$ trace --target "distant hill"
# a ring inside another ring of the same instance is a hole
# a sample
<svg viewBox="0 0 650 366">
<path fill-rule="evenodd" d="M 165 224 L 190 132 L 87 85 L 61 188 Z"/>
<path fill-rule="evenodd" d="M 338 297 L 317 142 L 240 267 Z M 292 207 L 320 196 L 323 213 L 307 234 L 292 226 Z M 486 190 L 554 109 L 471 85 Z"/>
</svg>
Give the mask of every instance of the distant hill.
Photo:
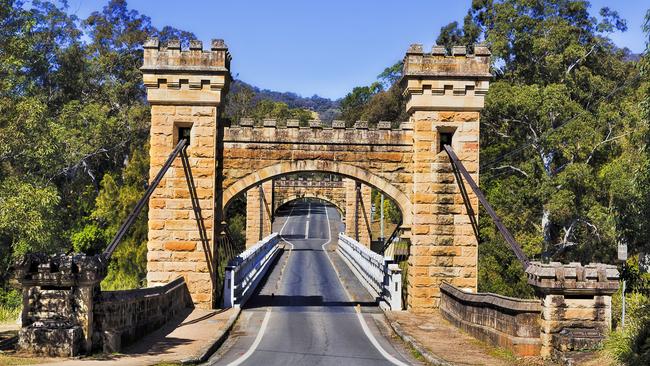
<svg viewBox="0 0 650 366">
<path fill-rule="evenodd" d="M 257 87 L 240 80 L 234 80 L 231 85 L 231 92 L 236 93 L 242 87 L 247 87 L 252 89 L 256 93 L 254 100 L 271 100 L 277 102 L 282 102 L 287 104 L 289 108 L 298 108 L 310 110 L 318 113 L 321 120 L 329 121 L 337 117 L 340 113 L 340 100 L 333 100 L 315 95 L 308 97 L 304 97 L 292 92 L 281 92 L 265 89 L 261 89 Z"/>
</svg>

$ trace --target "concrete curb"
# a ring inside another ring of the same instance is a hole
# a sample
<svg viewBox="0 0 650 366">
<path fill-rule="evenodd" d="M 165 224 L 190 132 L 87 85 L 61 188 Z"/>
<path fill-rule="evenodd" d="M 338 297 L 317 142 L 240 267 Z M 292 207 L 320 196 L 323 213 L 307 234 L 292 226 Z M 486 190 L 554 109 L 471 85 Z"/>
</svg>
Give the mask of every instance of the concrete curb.
<svg viewBox="0 0 650 366">
<path fill-rule="evenodd" d="M 439 366 L 452 366 L 455 365 L 444 360 L 432 353 L 428 350 L 419 342 L 414 338 L 405 332 L 401 327 L 398 322 L 392 321 L 388 314 L 386 310 L 384 310 L 384 315 L 388 323 L 393 331 L 406 343 L 421 354 L 428 364 Z"/>
<path fill-rule="evenodd" d="M 221 346 L 226 340 L 230 334 L 231 331 L 241 312 L 241 307 L 233 308 L 235 312 L 228 320 L 225 327 L 216 335 L 213 341 L 204 347 L 197 353 L 193 356 L 189 358 L 183 359 L 179 362 L 184 365 L 190 365 L 202 363 L 207 361 Z"/>
</svg>

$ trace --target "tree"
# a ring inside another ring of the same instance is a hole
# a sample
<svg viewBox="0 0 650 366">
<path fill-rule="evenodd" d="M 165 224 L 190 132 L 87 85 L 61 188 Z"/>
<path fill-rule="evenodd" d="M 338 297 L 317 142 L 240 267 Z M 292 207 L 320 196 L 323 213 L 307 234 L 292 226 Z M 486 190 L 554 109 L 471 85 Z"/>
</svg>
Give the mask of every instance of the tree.
<svg viewBox="0 0 650 366">
<path fill-rule="evenodd" d="M 549 0 L 534 2 L 519 0 L 474 0 L 461 30 L 453 23 L 443 29 L 440 41 L 459 42 L 484 40 L 492 50 L 496 80 L 491 86 L 482 118 L 481 184 L 488 198 L 529 255 L 537 259 L 546 256 L 565 261 L 612 261 L 617 243 L 628 242 L 632 252 L 640 250 L 649 239 L 637 217 L 647 217 L 648 209 L 636 204 L 644 193 L 637 182 L 647 173 L 648 157 L 643 153 L 648 133 L 648 121 L 640 116 L 639 75 L 634 63 L 627 61 L 627 51 L 618 48 L 606 37 L 610 31 L 626 29 L 626 23 L 611 9 L 600 10 L 600 20 L 590 15 L 587 2 L 574 0 Z M 509 294 L 523 291 L 523 273 L 490 223 L 483 214 L 481 221 L 481 237 L 479 271 L 481 289 Z"/>
</svg>

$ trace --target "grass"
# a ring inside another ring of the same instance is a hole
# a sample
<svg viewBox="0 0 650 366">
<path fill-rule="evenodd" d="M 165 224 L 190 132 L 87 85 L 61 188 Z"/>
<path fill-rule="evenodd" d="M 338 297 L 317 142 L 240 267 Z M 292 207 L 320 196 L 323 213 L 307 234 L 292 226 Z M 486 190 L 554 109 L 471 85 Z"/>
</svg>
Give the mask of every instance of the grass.
<svg viewBox="0 0 650 366">
<path fill-rule="evenodd" d="M 6 323 L 15 322 L 18 318 L 21 312 L 21 307 L 12 307 L 4 305 L 0 305 L 0 323 Z"/>
<path fill-rule="evenodd" d="M 30 365 L 42 363 L 48 362 L 42 358 L 34 357 L 19 357 L 1 353 L 0 351 L 0 365 L 7 366 Z"/>
</svg>

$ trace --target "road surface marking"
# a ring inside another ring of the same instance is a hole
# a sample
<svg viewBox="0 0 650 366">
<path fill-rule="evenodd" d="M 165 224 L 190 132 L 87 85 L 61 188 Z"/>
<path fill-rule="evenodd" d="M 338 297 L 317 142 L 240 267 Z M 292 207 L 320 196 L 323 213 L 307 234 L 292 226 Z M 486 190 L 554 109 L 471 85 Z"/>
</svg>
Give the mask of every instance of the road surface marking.
<svg viewBox="0 0 650 366">
<path fill-rule="evenodd" d="M 409 365 L 399 360 L 383 349 L 383 348 L 376 339 L 368 327 L 363 317 L 361 312 L 360 307 L 355 307 L 354 309 L 361 326 L 365 334 L 370 341 L 382 356 L 395 365 L 402 366 L 409 366 Z M 338 271 L 329 255 L 326 252 L 325 254 L 329 260 L 345 293 L 349 300 L 352 301 L 354 300 L 343 283 L 341 279 L 340 273 Z M 325 252 L 325 245 L 329 244 L 331 240 L 331 236 L 328 231 L 328 237 L 330 237 L 327 243 L 323 244 L 322 247 L 323 251 Z M 329 218 L 326 208 L 326 213 L 328 224 L 328 230 L 329 228 Z"/>
<path fill-rule="evenodd" d="M 247 351 L 247 352 L 231 363 L 227 364 L 230 366 L 236 366 L 241 364 L 253 354 L 261 342 L 262 339 L 268 324 L 269 319 L 272 311 L 272 307 L 269 307 L 266 312 L 260 329 L 253 343 Z M 295 207 L 293 206 L 279 233 L 281 237 L 284 230 L 287 224 L 292 216 L 291 215 Z M 294 244 L 283 238 L 282 238 L 285 242 L 291 246 L 289 254 L 289 257 L 294 247 Z M 290 261 L 288 256 L 285 266 Z M 278 281 L 279 282 L 281 281 L 282 275 Z M 281 271 L 284 272 L 284 267 Z"/>
<path fill-rule="evenodd" d="M 247 352 L 240 357 L 236 360 L 229 364 L 229 366 L 236 366 L 241 364 L 253 354 L 260 343 L 267 327 L 271 312 L 270 307 L 266 312 L 259 332 L 255 340 Z"/>
<path fill-rule="evenodd" d="M 291 217 L 291 215 L 295 207 L 295 206 L 292 205 L 292 207 L 288 216 L 280 231 L 280 236 L 282 236 L 282 233 L 287 224 Z"/>
<path fill-rule="evenodd" d="M 308 219 L 305 223 L 305 239 L 309 239 L 309 225 L 310 221 Z"/>
</svg>

